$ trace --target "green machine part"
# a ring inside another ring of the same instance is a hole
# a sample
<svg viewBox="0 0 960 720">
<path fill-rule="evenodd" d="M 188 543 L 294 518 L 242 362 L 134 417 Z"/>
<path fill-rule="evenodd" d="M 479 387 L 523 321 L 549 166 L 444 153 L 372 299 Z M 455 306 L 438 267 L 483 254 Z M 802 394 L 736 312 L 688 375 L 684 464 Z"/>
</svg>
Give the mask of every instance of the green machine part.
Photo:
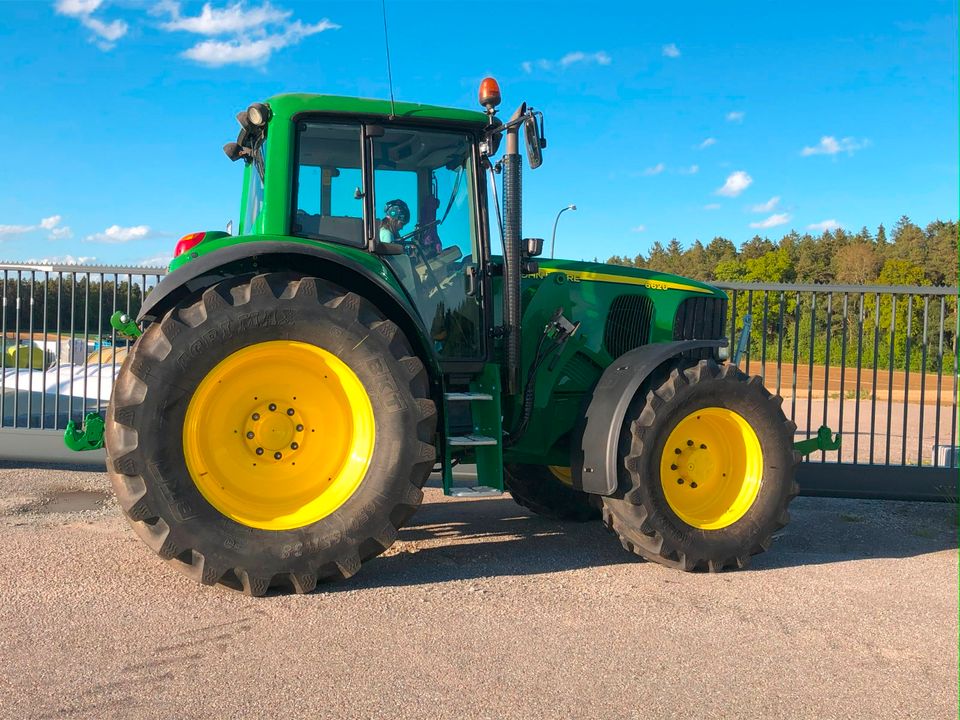
<svg viewBox="0 0 960 720">
<path fill-rule="evenodd" d="M 143 334 L 137 325 L 135 320 L 127 315 L 122 311 L 116 311 L 111 315 L 110 324 L 122 338 L 133 340 Z"/>
<path fill-rule="evenodd" d="M 104 447 L 104 435 L 105 421 L 99 413 L 91 412 L 86 415 L 80 428 L 77 428 L 75 420 L 68 421 L 64 437 L 65 444 L 70 450 L 77 451 L 97 450 Z"/>
<path fill-rule="evenodd" d="M 801 455 L 806 456 L 817 451 L 831 451 L 838 450 L 841 445 L 841 437 L 839 433 L 834 437 L 832 430 L 827 426 L 821 426 L 818 430 L 816 436 L 803 441 L 795 442 L 794 447 L 795 451 Z"/>
</svg>

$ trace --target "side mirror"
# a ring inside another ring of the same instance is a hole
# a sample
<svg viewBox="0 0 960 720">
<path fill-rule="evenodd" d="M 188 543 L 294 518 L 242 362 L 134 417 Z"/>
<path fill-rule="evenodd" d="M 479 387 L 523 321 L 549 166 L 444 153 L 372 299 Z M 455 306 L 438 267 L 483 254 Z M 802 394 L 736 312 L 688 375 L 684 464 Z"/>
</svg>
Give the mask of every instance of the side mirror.
<svg viewBox="0 0 960 720">
<path fill-rule="evenodd" d="M 536 257 L 542 254 L 544 242 L 543 238 L 525 238 L 523 241 L 523 254 L 527 257 Z"/>
<path fill-rule="evenodd" d="M 526 152 L 530 168 L 535 169 L 539 167 L 542 163 L 542 149 L 543 145 L 540 133 L 540 129 L 535 116 L 531 114 L 524 119 L 524 133 L 526 148 Z"/>
</svg>

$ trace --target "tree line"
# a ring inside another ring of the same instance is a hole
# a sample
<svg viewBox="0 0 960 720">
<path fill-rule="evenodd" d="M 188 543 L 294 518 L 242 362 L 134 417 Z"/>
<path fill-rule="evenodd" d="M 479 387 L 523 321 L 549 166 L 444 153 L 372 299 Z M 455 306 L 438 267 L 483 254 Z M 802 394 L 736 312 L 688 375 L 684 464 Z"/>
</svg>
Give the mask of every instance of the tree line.
<svg viewBox="0 0 960 720">
<path fill-rule="evenodd" d="M 699 240 L 686 249 L 674 238 L 665 246 L 656 241 L 646 255 L 610 257 L 608 263 L 671 273 L 708 282 L 774 283 L 957 287 L 958 275 L 958 222 L 934 220 L 923 229 L 903 215 L 889 237 L 882 223 L 873 234 L 865 227 L 855 234 L 839 228 L 816 235 L 789 232 L 775 242 L 758 234 L 737 248 L 731 240 L 718 236 L 705 245 Z M 736 316 L 727 323 L 737 333 L 747 312 L 754 318 L 749 349 L 752 358 L 781 356 L 785 361 L 804 363 L 888 368 L 952 372 L 957 364 L 957 298 L 954 294 L 946 298 L 851 292 L 737 291 Z"/>
</svg>

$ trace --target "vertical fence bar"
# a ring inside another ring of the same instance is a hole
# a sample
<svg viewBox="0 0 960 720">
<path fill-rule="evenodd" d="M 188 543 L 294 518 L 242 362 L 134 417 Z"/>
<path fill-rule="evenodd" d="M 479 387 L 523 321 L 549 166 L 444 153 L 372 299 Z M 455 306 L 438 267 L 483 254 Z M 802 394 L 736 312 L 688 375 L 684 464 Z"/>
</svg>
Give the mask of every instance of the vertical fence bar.
<svg viewBox="0 0 960 720">
<path fill-rule="evenodd" d="M 808 389 L 806 427 L 806 433 L 808 437 L 811 433 L 812 407 L 814 354 L 815 350 L 814 340 L 815 336 L 815 322 L 817 294 L 815 291 L 811 291 L 810 333 L 808 367 L 808 381 L 807 385 Z"/>
<path fill-rule="evenodd" d="M 911 355 L 912 311 L 913 295 L 908 293 L 907 300 L 907 320 L 905 354 L 904 397 L 903 407 L 902 426 L 901 464 L 906 466 L 907 462 L 906 454 L 908 429 L 909 397 L 909 388 Z"/>
<path fill-rule="evenodd" d="M 831 339 L 833 314 L 832 303 L 833 292 L 827 292 L 826 323 L 826 341 L 824 371 L 824 390 L 822 420 L 824 426 L 828 424 L 828 413 L 830 396 L 829 387 L 829 376 L 831 353 Z M 821 462 L 825 462 L 826 458 L 825 450 L 820 452 Z M 837 401 L 842 404 L 842 397 Z"/>
<path fill-rule="evenodd" d="M 56 392 L 54 400 L 54 428 L 60 430 L 60 405 L 62 374 L 62 354 L 63 356 L 61 327 L 62 321 L 62 288 L 63 274 L 62 271 L 57 273 L 56 288 L 56 327 L 57 347 L 56 380 Z"/>
<path fill-rule="evenodd" d="M 761 379 L 765 385 L 766 375 L 766 359 L 767 337 L 768 313 L 769 295 L 769 291 L 763 290 L 764 295 L 761 331 L 761 353 L 760 362 L 761 368 L 760 373 Z"/>
<path fill-rule="evenodd" d="M 792 384 L 791 385 L 792 392 L 791 403 L 791 420 L 795 420 L 796 414 L 798 373 L 799 357 L 799 330 L 802 319 L 802 296 L 800 291 L 797 290 L 794 317 L 793 358 Z"/>
<path fill-rule="evenodd" d="M 44 271 L 44 278 L 42 295 L 43 299 L 43 311 L 42 316 L 44 359 L 43 363 L 44 367 L 44 377 L 43 390 L 41 396 L 40 425 L 40 429 L 46 429 L 46 404 L 48 376 L 48 370 L 46 364 L 46 349 L 49 335 L 48 330 L 49 283 L 50 272 Z M 55 361 L 50 367 L 56 368 L 57 364 Z"/>
<path fill-rule="evenodd" d="M 924 414 L 927 352 L 928 332 L 928 324 L 929 296 L 925 296 L 923 307 L 923 323 L 921 353 L 920 396 L 919 415 L 918 446 L 917 462 L 917 466 L 921 466 L 923 459 L 923 444 Z"/>
<path fill-rule="evenodd" d="M 70 316 L 70 371 L 68 405 L 68 419 L 73 419 L 74 387 L 74 383 L 76 363 L 76 308 L 77 272 L 70 273 L 71 281 Z"/>
<path fill-rule="evenodd" d="M 890 456 L 893 404 L 893 381 L 895 365 L 895 343 L 896 321 L 896 310 L 897 298 L 896 294 L 891 294 L 891 319 L 889 339 L 889 366 L 887 411 L 885 464 L 890 465 Z"/>
<path fill-rule="evenodd" d="M 729 336 L 731 345 L 731 359 L 736 350 L 738 340 L 736 331 L 737 307 L 738 291 L 734 289 L 730 298 L 730 332 Z"/>
<path fill-rule="evenodd" d="M 957 353 L 960 348 L 960 301 L 955 308 L 955 316 L 956 324 L 953 342 L 954 346 L 953 351 L 953 385 L 951 415 L 951 426 L 950 441 L 951 445 L 957 445 L 957 413 L 958 391 L 958 369 L 960 369 L 960 354 Z M 953 460 L 951 467 L 957 467 L 957 453 L 951 453 Z"/>
<path fill-rule="evenodd" d="M 83 416 L 89 411 L 89 397 L 88 386 L 89 374 L 86 359 L 90 347 L 89 336 L 89 314 L 91 274 L 87 271 L 84 298 L 84 330 L 83 371 Z"/>
<path fill-rule="evenodd" d="M 939 466 L 939 458 L 935 448 L 939 444 L 941 420 L 942 388 L 942 380 L 943 362 L 946 298 L 941 296 L 940 303 L 937 366 L 937 375 L 936 398 L 933 464 L 934 468 Z"/>
<path fill-rule="evenodd" d="M 857 465 L 859 452 L 859 434 L 861 390 L 863 337 L 863 326 L 865 322 L 864 308 L 865 304 L 864 293 L 859 293 L 858 322 L 857 356 L 856 365 L 856 387 L 854 441 L 853 462 Z"/>
<path fill-rule="evenodd" d="M 752 336 L 748 342 L 747 341 L 745 352 L 745 372 L 748 376 L 750 373 L 751 348 L 752 344 Z M 752 314 L 753 304 L 753 290 L 747 290 L 747 312 Z"/>
<path fill-rule="evenodd" d="M 779 299 L 778 320 L 778 336 L 777 359 L 776 388 L 776 393 L 779 397 L 781 393 L 783 354 L 784 320 L 785 300 L 786 296 L 785 292 L 781 290 Z"/>
<path fill-rule="evenodd" d="M 97 363 L 97 412 L 103 410 L 102 391 L 102 372 L 104 364 L 103 312 L 104 274 L 99 274 L 99 283 L 97 295 L 97 309 L 96 344 L 98 348 Z M 113 352 L 113 348 L 111 344 L 111 352 Z"/>
<path fill-rule="evenodd" d="M 27 418 L 26 427 L 30 428 L 34 426 L 33 417 L 33 380 L 35 371 L 33 362 L 35 345 L 34 336 L 35 285 L 36 274 L 36 270 L 30 270 L 30 283 L 29 287 L 30 297 L 28 305 L 29 312 L 28 325 L 28 336 L 29 340 L 28 345 L 28 382 L 27 405 Z"/>
<path fill-rule="evenodd" d="M 871 430 L 869 448 L 869 464 L 874 464 L 874 459 L 876 424 L 876 404 L 878 377 L 879 359 L 880 310 L 880 292 L 875 293 L 874 318 L 874 336 L 873 359 L 873 375 L 871 397 Z"/>
<path fill-rule="evenodd" d="M 19 427 L 19 397 L 20 393 L 19 350 L 21 343 L 21 299 L 22 271 L 18 270 L 17 273 L 15 306 L 15 337 L 13 369 L 14 377 L 13 428 Z"/>
<path fill-rule="evenodd" d="M 845 388 L 846 363 L 847 345 L 848 305 L 848 293 L 843 293 L 841 328 L 841 344 L 839 402 L 838 427 L 837 432 L 843 435 L 844 429 L 844 407 L 846 403 Z"/>
</svg>

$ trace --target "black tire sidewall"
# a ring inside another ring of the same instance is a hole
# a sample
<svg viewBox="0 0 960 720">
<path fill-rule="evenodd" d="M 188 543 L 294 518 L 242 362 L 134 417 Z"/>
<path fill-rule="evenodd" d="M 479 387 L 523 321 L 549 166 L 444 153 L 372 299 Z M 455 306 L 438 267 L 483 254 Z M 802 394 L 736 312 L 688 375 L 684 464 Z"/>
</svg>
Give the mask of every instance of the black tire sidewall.
<svg viewBox="0 0 960 720">
<path fill-rule="evenodd" d="M 304 573 L 357 554 L 364 542 L 383 533 L 394 507 L 410 502 L 412 469 L 431 462 L 418 439 L 419 410 L 407 373 L 385 337 L 360 321 L 357 307 L 328 307 L 310 293 L 283 298 L 253 289 L 248 302 L 239 305 L 217 304 L 195 328 L 177 319 L 176 308 L 146 333 L 161 333 L 172 348 L 161 360 L 142 354 L 124 365 L 123 372 L 131 372 L 148 385 L 147 393 L 137 409 L 138 447 L 115 462 L 117 471 L 143 475 L 147 490 L 147 503 L 170 528 L 172 544 L 178 549 L 195 549 L 220 568 L 242 568 L 254 574 Z M 376 438 L 368 471 L 356 491 L 333 513 L 308 526 L 282 531 L 263 530 L 237 523 L 214 508 L 199 491 L 185 464 L 183 446 L 183 424 L 188 405 L 198 385 L 220 361 L 246 346 L 274 340 L 292 340 L 312 344 L 331 352 L 352 369 L 367 391 L 374 415 Z M 221 296 L 237 283 L 215 289 Z M 138 344 L 152 340 L 145 335 Z M 426 394 L 425 382 L 419 390 Z"/>
</svg>

